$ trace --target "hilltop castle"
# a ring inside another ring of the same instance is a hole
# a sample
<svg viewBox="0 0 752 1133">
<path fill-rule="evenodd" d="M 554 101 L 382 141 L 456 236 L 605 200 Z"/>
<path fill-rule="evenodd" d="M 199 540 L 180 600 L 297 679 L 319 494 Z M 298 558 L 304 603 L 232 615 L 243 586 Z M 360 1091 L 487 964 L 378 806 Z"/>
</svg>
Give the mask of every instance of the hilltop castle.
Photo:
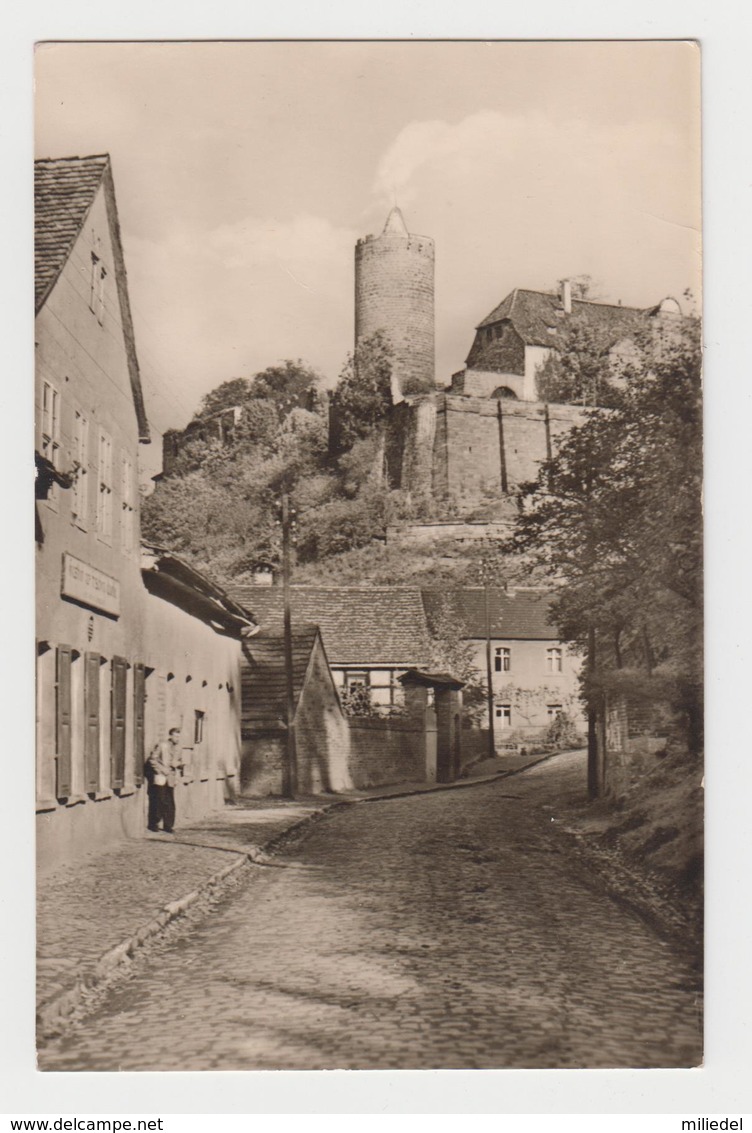
<svg viewBox="0 0 752 1133">
<path fill-rule="evenodd" d="M 537 377 L 546 360 L 556 352 L 568 325 L 581 325 L 601 332 L 609 342 L 612 356 L 628 353 L 635 336 L 652 321 L 681 317 L 680 305 L 670 297 L 648 310 L 595 302 L 573 296 L 571 281 L 563 281 L 558 294 L 516 288 L 478 324 L 465 367 L 444 383 L 436 381 L 434 338 L 434 243 L 430 238 L 411 234 L 398 207 L 390 211 L 381 235 L 359 239 L 355 251 L 355 344 L 379 330 L 391 341 L 394 357 L 392 393 L 394 403 L 387 427 L 385 463 L 390 486 L 430 494 L 462 509 L 513 492 L 520 483 L 535 478 L 539 464 L 554 454 L 558 440 L 593 410 L 574 404 L 550 404 L 539 397 Z"/>
</svg>

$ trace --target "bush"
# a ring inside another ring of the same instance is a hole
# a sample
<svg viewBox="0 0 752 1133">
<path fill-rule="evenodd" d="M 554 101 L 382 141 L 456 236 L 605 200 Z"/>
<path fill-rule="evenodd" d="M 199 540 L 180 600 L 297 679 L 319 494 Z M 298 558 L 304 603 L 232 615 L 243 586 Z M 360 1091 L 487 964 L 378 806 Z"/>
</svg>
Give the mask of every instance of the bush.
<svg viewBox="0 0 752 1133">
<path fill-rule="evenodd" d="M 558 713 L 546 730 L 543 743 L 553 745 L 560 750 L 575 748 L 582 745 L 582 738 L 572 717 L 564 711 Z"/>
<path fill-rule="evenodd" d="M 354 499 L 335 499 L 301 516 L 298 540 L 298 554 L 302 562 L 319 560 L 367 545 L 375 537 L 384 532 L 384 502 L 377 492 L 364 492 Z"/>
<path fill-rule="evenodd" d="M 357 717 L 369 717 L 374 715 L 373 707 L 371 701 L 369 688 L 364 685 L 355 685 L 351 687 L 343 687 L 339 692 L 341 704 L 346 715 Z"/>
</svg>

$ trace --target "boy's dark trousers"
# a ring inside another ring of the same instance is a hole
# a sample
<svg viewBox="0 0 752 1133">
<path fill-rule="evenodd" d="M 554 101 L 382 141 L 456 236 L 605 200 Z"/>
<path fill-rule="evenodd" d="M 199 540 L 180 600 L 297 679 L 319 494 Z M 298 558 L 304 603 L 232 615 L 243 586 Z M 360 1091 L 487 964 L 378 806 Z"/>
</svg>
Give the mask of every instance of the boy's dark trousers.
<svg viewBox="0 0 752 1133">
<path fill-rule="evenodd" d="M 174 826 L 175 818 L 175 811 L 174 788 L 167 785 L 148 784 L 148 828 L 156 831 L 161 820 L 165 832 L 171 832 Z"/>
</svg>

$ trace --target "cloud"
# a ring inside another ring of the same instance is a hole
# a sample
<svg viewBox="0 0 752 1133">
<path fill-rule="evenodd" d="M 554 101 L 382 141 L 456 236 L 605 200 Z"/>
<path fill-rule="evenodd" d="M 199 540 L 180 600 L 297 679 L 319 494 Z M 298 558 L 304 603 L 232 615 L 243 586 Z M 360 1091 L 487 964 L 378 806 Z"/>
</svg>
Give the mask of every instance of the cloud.
<svg viewBox="0 0 752 1133">
<path fill-rule="evenodd" d="M 691 144 L 661 118 L 606 124 L 582 117 L 565 120 L 536 112 L 516 114 L 482 109 L 455 122 L 433 119 L 408 121 L 380 156 L 373 181 L 371 211 L 375 224 L 395 198 L 403 208 L 408 229 L 433 236 L 436 246 L 436 312 L 438 377 L 444 381 L 462 362 L 471 344 L 473 328 L 514 286 L 548 289 L 562 276 L 589 273 L 600 285 L 601 298 L 645 306 L 670 293 L 681 294 L 687 285 L 697 289 L 699 229 L 699 162 Z"/>
<path fill-rule="evenodd" d="M 404 126 L 379 163 L 374 190 L 379 199 L 388 200 L 394 195 L 402 202 L 411 203 L 418 191 L 422 179 L 434 175 L 452 173 L 470 174 L 475 169 L 486 169 L 489 164 L 508 161 L 513 157 L 524 131 L 524 120 L 490 111 L 482 111 L 471 115 L 454 124 L 438 120 L 414 121 Z"/>
<path fill-rule="evenodd" d="M 573 201 L 598 195 L 612 200 L 638 188 L 641 194 L 662 203 L 669 213 L 687 213 L 687 190 L 675 176 L 679 141 L 669 126 L 661 120 L 639 124 L 605 125 L 579 118 L 563 121 L 537 113 L 518 115 L 483 110 L 453 123 L 437 120 L 407 122 L 380 159 L 372 192 L 379 204 L 390 203 L 393 196 L 406 205 L 435 196 L 437 192 L 473 202 L 473 212 L 482 212 L 486 202 L 495 198 L 496 208 L 511 205 L 520 194 L 560 195 Z M 669 166 L 674 176 L 664 176 Z"/>
<path fill-rule="evenodd" d="M 322 267 L 326 267 L 340 254 L 343 247 L 352 248 L 356 234 L 345 228 L 338 228 L 324 218 L 302 214 L 283 224 L 271 218 L 250 217 L 231 225 L 221 225 L 209 234 L 208 247 L 228 269 L 247 267 L 251 264 L 271 265 L 277 270 L 286 270 L 297 275 L 305 276 L 310 286 L 317 287 L 322 283 Z"/>
<path fill-rule="evenodd" d="M 374 162 L 371 201 L 360 231 L 309 211 L 283 218 L 252 212 L 231 223 L 200 225 L 195 218 L 173 219 L 148 238 L 123 230 L 137 337 L 148 396 L 161 415 L 159 426 L 183 424 L 205 392 L 229 377 L 253 373 L 284 358 L 303 358 L 334 382 L 353 340 L 353 249 L 357 238 L 369 230 L 377 232 L 396 195 L 411 230 L 432 236 L 436 245 L 437 377 L 445 382 L 467 355 L 475 325 L 514 287 L 548 288 L 565 275 L 590 274 L 601 286 L 601 297 L 644 306 L 697 284 L 698 164 L 692 148 L 660 120 L 606 126 L 579 118 L 563 121 L 540 115 L 481 110 L 455 122 L 436 118 L 408 121 Z"/>
</svg>

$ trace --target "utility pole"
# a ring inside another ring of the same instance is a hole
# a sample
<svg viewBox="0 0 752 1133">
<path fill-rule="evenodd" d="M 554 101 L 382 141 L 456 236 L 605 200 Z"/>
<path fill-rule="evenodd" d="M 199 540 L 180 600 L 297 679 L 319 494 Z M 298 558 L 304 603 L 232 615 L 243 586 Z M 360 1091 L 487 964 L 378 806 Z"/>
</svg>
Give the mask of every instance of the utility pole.
<svg viewBox="0 0 752 1133">
<path fill-rule="evenodd" d="M 588 794 L 591 799 L 603 797 L 605 785 L 605 730 L 603 726 L 599 729 L 599 711 L 594 702 L 594 680 L 597 668 L 596 643 L 596 629 L 591 625 L 588 630 L 587 666 L 589 686 L 587 714 L 587 774 Z M 600 707 L 601 726 L 603 722 L 604 707 L 602 697 L 598 696 L 597 703 Z"/>
<path fill-rule="evenodd" d="M 291 541 L 290 530 L 291 524 L 289 494 L 285 491 L 282 496 L 281 509 L 283 586 L 284 634 L 284 652 L 286 687 L 286 713 L 287 733 L 286 756 L 283 772 L 283 796 L 294 800 L 297 787 L 297 761 L 294 717 L 295 711 L 293 660 L 290 591 L 291 565 Z"/>
<path fill-rule="evenodd" d="M 488 709 L 488 758 L 495 758 L 494 709 L 493 676 L 491 652 L 490 620 L 489 603 L 489 590 L 488 583 L 484 582 L 484 589 L 485 628 L 486 644 L 487 695 Z"/>
</svg>

